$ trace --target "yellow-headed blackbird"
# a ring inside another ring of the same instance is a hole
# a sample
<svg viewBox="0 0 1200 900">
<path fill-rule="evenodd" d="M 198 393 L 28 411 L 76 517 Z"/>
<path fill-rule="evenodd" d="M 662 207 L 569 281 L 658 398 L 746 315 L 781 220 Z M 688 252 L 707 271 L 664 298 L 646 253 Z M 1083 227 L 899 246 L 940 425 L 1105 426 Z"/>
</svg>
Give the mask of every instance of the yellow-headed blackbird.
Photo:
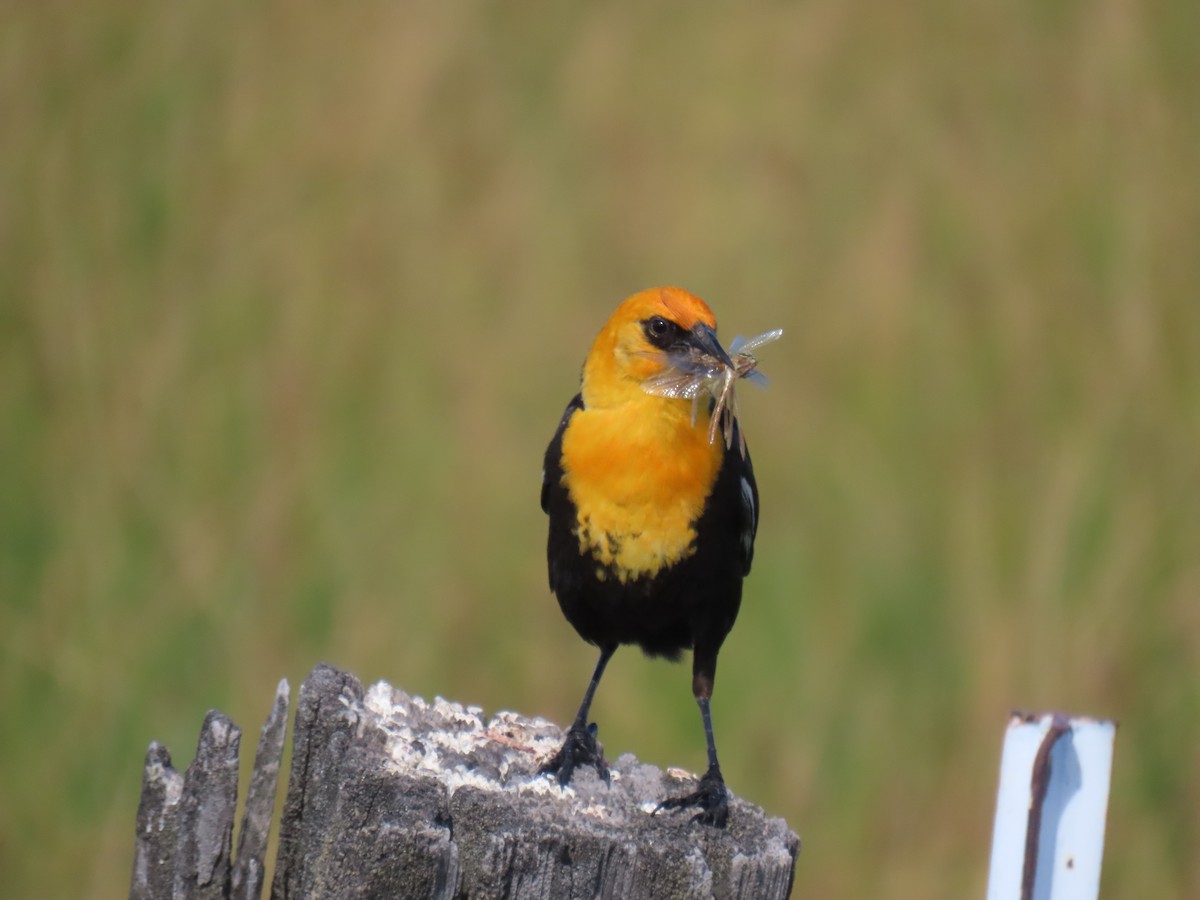
<svg viewBox="0 0 1200 900">
<path fill-rule="evenodd" d="M 735 424 L 732 443 L 709 439 L 710 402 L 696 417 L 691 400 L 653 395 L 642 388 L 645 381 L 663 373 L 672 358 L 703 356 L 733 365 L 716 339 L 714 314 L 702 300 L 679 288 L 657 288 L 638 293 L 623 302 L 600 331 L 584 363 L 580 392 L 569 403 L 545 455 L 541 505 L 549 517 L 548 562 L 550 585 L 567 620 L 584 640 L 600 648 L 600 656 L 576 717 L 559 752 L 543 768 L 566 786 L 578 765 L 592 765 L 607 780 L 607 770 L 587 718 L 594 693 L 607 663 L 620 644 L 637 644 L 646 654 L 676 660 L 684 649 L 693 649 L 693 692 L 701 713 L 707 743 L 708 769 L 693 794 L 665 800 L 660 809 L 700 808 L 695 820 L 722 828 L 728 816 L 728 800 L 713 737 L 710 708 L 718 652 L 739 611 L 743 578 L 750 570 L 758 516 L 758 494 L 750 460 Z"/>
</svg>

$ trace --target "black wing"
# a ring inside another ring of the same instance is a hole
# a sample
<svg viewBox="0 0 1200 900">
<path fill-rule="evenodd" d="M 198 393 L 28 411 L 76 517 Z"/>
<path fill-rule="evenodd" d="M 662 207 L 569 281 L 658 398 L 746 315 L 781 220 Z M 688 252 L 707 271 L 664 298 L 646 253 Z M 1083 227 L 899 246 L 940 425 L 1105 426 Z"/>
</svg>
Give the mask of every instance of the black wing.
<svg viewBox="0 0 1200 900">
<path fill-rule="evenodd" d="M 733 439 L 730 448 L 726 452 L 718 482 L 727 479 L 735 481 L 738 493 L 739 533 L 743 576 L 750 573 L 759 516 L 759 500 L 753 468 L 748 449 L 744 455 L 737 449 L 741 446 L 740 426 L 735 418 Z"/>
<path fill-rule="evenodd" d="M 545 454 L 542 476 L 540 503 L 543 512 L 550 514 L 550 487 L 559 485 L 563 474 L 561 465 L 562 443 L 564 432 L 575 411 L 585 409 L 581 394 L 577 394 L 568 404 Z"/>
<path fill-rule="evenodd" d="M 579 554 L 571 529 L 575 517 L 567 489 L 562 483 L 562 442 L 567 426 L 575 412 L 585 408 L 581 396 L 577 394 L 566 407 L 556 431 L 547 449 L 544 460 L 540 501 L 542 510 L 550 517 L 547 552 L 549 587 L 558 596 L 561 588 L 570 591 L 569 586 L 577 582 L 580 576 L 577 565 Z"/>
</svg>

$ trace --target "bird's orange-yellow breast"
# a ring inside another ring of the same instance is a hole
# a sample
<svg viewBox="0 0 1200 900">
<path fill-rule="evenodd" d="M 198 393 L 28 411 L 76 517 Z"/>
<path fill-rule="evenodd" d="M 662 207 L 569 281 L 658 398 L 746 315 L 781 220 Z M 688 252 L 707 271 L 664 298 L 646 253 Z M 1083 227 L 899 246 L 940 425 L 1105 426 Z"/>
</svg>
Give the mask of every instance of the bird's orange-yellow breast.
<svg viewBox="0 0 1200 900">
<path fill-rule="evenodd" d="M 575 530 L 582 551 L 595 557 L 601 578 L 611 572 L 622 581 L 651 575 L 694 553 L 695 529 L 720 467 L 724 450 L 722 442 L 708 442 L 708 415 L 705 410 L 692 424 L 692 401 L 651 395 L 642 389 L 642 381 L 663 371 L 665 363 L 646 339 L 642 323 L 654 315 L 662 316 L 688 330 L 699 321 L 715 328 L 715 320 L 709 308 L 695 296 L 676 288 L 657 288 L 632 296 L 617 309 L 595 340 L 584 366 L 582 393 L 585 407 L 571 418 L 562 443 L 563 482 L 578 513 Z"/>
</svg>

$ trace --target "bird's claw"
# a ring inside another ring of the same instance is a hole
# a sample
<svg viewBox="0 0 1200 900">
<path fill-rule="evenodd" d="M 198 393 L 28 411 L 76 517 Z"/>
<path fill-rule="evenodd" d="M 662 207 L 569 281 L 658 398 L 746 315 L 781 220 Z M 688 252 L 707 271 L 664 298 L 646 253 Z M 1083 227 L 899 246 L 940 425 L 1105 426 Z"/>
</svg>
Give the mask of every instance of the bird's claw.
<svg viewBox="0 0 1200 900">
<path fill-rule="evenodd" d="M 691 821 L 717 828 L 725 828 L 729 812 L 728 793 L 719 769 L 710 769 L 700 780 L 697 790 L 690 794 L 663 800 L 654 810 L 655 814 L 663 810 L 673 811 L 698 806 L 700 810 Z"/>
<path fill-rule="evenodd" d="M 538 770 L 538 774 L 555 774 L 560 786 L 567 787 L 576 768 L 589 765 L 595 768 L 599 777 L 607 784 L 611 783 L 608 768 L 603 758 L 602 748 L 596 738 L 596 727 L 594 723 L 587 727 L 573 726 L 568 731 L 562 746 L 553 757 Z"/>
</svg>

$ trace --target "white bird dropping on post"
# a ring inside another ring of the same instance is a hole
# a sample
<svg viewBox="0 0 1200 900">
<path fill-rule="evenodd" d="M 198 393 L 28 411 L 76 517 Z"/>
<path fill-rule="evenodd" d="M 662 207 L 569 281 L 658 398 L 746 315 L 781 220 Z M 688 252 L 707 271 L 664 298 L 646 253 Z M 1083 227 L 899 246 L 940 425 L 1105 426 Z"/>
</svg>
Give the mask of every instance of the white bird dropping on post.
<svg viewBox="0 0 1200 900">
<path fill-rule="evenodd" d="M 1013 715 L 1008 727 L 1003 748 L 987 900 L 1094 900 L 1098 897 L 1115 728 L 1111 721 L 1048 714 L 1040 716 Z"/>
</svg>

